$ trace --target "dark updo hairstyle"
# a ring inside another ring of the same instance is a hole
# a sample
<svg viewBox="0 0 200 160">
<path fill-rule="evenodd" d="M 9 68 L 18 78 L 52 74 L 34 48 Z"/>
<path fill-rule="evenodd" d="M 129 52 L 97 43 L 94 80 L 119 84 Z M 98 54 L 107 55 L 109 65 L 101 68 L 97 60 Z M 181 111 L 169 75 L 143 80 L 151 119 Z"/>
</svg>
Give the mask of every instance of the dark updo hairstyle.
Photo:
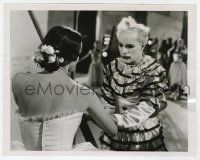
<svg viewBox="0 0 200 160">
<path fill-rule="evenodd" d="M 40 62 L 37 62 L 40 66 L 46 70 L 51 73 L 57 70 L 61 67 L 70 63 L 77 60 L 78 57 L 80 53 L 82 42 L 82 37 L 80 33 L 76 31 L 69 28 L 64 27 L 60 26 L 56 26 L 49 30 L 49 31 L 45 37 L 42 45 L 51 46 L 53 47 L 54 51 L 58 50 L 60 52 L 53 53 L 56 54 L 56 57 L 64 58 L 64 63 L 60 63 L 59 61 L 56 61 L 52 63 L 48 63 L 49 54 L 43 53 L 42 54 L 44 58 L 45 59 Z"/>
</svg>

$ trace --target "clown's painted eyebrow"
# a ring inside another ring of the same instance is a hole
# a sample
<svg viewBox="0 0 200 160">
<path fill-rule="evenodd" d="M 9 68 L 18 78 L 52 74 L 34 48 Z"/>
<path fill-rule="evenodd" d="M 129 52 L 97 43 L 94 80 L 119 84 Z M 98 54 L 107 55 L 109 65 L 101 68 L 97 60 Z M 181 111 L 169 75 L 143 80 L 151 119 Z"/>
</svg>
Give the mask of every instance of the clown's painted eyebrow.
<svg viewBox="0 0 200 160">
<path fill-rule="evenodd" d="M 132 44 L 126 44 L 125 47 L 130 48 L 134 47 L 136 45 Z M 124 46 L 123 45 L 123 42 L 122 44 L 119 40 L 118 42 L 120 47 Z"/>
<path fill-rule="evenodd" d="M 136 45 L 132 44 L 127 44 L 126 47 L 128 48 L 132 48 Z"/>
</svg>

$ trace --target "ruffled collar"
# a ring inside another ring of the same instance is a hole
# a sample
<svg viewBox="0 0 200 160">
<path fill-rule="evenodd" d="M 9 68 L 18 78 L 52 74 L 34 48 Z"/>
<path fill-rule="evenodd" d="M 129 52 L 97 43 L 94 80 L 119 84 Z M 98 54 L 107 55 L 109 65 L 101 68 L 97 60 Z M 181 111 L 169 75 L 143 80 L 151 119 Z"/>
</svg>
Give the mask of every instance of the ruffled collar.
<svg viewBox="0 0 200 160">
<path fill-rule="evenodd" d="M 152 63 L 156 62 L 156 60 L 147 55 L 144 55 L 141 61 L 138 65 L 131 64 L 127 64 L 122 61 L 121 58 L 119 58 L 115 59 L 115 66 L 114 66 L 117 72 L 119 72 L 119 74 L 127 78 L 131 78 L 136 75 L 140 75 L 142 71 L 143 71 L 149 67 Z"/>
</svg>

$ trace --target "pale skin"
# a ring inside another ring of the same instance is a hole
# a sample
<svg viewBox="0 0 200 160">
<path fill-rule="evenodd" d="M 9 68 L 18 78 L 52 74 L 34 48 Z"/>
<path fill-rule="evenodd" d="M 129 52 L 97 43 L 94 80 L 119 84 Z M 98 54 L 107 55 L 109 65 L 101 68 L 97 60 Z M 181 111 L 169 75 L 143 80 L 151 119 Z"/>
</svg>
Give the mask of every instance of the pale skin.
<svg viewBox="0 0 200 160">
<path fill-rule="evenodd" d="M 12 83 L 12 87 L 15 100 L 20 110 L 20 112 L 25 113 L 26 116 L 35 115 L 47 115 L 60 113 L 65 112 L 63 113 L 74 112 L 82 112 L 87 111 L 91 115 L 94 120 L 105 132 L 111 136 L 115 136 L 117 133 L 117 126 L 104 109 L 96 95 L 89 89 L 78 84 L 65 74 L 68 72 L 69 65 L 66 66 L 52 73 L 46 71 L 38 73 L 26 75 L 20 74 L 20 77 L 14 76 Z M 44 92 L 50 83 L 51 87 L 51 92 L 49 87 L 45 94 L 44 94 L 41 89 L 38 93 L 38 86 L 40 83 L 40 90 L 42 85 Z M 25 92 L 25 88 L 29 85 L 29 89 Z M 66 90 L 63 92 L 63 88 Z"/>
<path fill-rule="evenodd" d="M 133 64 L 137 65 L 142 59 L 143 55 L 144 44 L 143 46 L 141 42 L 139 42 L 138 38 L 139 34 L 137 30 L 133 30 L 129 29 L 128 31 L 126 30 L 124 30 L 118 31 L 118 45 L 121 58 L 124 63 L 129 64 Z"/>
</svg>

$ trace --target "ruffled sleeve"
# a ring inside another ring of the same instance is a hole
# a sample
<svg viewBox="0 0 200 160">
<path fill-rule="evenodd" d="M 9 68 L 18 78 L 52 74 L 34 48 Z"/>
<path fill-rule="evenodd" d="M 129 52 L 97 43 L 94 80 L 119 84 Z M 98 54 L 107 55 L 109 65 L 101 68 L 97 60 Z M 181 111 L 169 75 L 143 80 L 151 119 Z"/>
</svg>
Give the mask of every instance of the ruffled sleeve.
<svg viewBox="0 0 200 160">
<path fill-rule="evenodd" d="M 166 76 L 166 72 L 164 68 L 160 65 L 158 64 L 152 69 L 147 71 L 147 79 L 146 83 L 143 88 L 141 95 L 141 97 L 140 102 L 144 102 L 148 104 L 149 106 L 154 108 L 155 109 L 154 113 L 149 116 L 151 117 L 155 117 L 159 112 L 167 107 L 167 103 L 165 95 L 168 91 L 168 87 L 167 85 L 168 81 Z"/>
<path fill-rule="evenodd" d="M 111 78 L 113 74 L 112 73 L 111 65 L 109 63 L 109 65 L 105 67 L 104 72 L 104 79 L 101 90 L 102 91 L 103 103 L 105 110 L 110 114 L 114 114 L 115 110 L 115 101 L 113 92 L 113 88 L 111 86 Z"/>
<path fill-rule="evenodd" d="M 153 68 L 148 68 L 143 72 L 145 77 L 145 79 L 143 87 L 141 90 L 139 103 L 130 107 L 126 107 L 128 108 L 123 112 L 119 114 L 114 114 L 117 119 L 117 125 L 124 128 L 128 128 L 133 127 L 142 123 L 149 118 L 153 118 L 153 117 L 157 116 L 157 114 L 167 106 L 167 102 L 165 98 L 165 92 L 168 91 L 166 73 L 163 67 L 160 65 L 156 63 Z"/>
</svg>

